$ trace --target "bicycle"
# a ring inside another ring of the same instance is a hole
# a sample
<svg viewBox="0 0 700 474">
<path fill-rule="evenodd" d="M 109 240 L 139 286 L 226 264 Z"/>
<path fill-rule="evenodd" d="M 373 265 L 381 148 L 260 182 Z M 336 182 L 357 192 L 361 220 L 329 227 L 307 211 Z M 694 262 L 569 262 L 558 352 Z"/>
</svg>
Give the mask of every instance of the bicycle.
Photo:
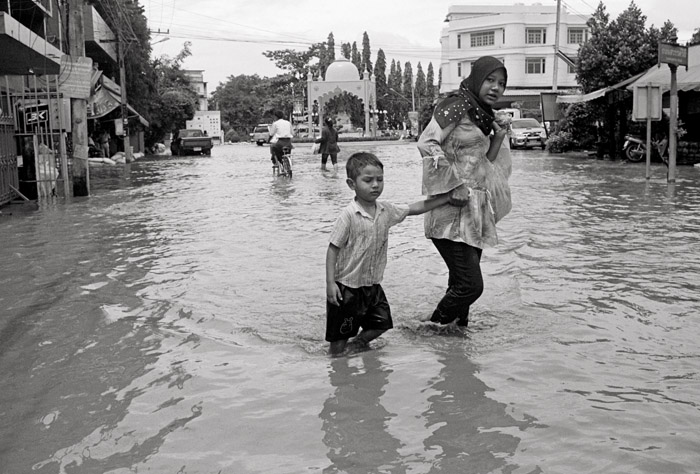
<svg viewBox="0 0 700 474">
<path fill-rule="evenodd" d="M 282 156 L 279 160 L 275 155 L 275 164 L 273 167 L 273 175 L 276 174 L 279 176 L 284 176 L 292 179 L 292 170 L 291 147 L 282 147 Z"/>
</svg>

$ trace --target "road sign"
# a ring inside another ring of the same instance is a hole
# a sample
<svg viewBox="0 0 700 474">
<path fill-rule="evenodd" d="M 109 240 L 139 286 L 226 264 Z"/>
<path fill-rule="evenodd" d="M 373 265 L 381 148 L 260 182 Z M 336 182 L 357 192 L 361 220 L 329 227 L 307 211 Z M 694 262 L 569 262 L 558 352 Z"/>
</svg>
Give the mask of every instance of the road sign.
<svg viewBox="0 0 700 474">
<path fill-rule="evenodd" d="M 688 66 L 688 47 L 667 43 L 658 43 L 658 63 L 665 63 L 667 64 Z"/>
<path fill-rule="evenodd" d="M 645 121 L 648 119 L 654 121 L 658 121 L 662 119 L 662 95 L 660 86 L 635 86 L 633 90 L 633 113 L 632 117 L 634 121 Z"/>
<path fill-rule="evenodd" d="M 48 104 L 39 104 L 41 105 L 29 106 L 24 106 L 24 118 L 25 126 L 28 127 L 36 125 L 42 123 L 48 122 L 49 116 L 49 108 Z"/>
</svg>

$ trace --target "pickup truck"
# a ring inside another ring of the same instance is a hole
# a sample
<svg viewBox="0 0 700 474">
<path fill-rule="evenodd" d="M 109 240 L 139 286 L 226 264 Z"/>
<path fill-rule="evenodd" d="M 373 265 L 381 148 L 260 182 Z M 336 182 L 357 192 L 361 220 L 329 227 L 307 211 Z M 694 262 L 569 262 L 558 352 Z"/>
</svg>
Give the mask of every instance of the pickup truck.
<svg viewBox="0 0 700 474">
<path fill-rule="evenodd" d="M 172 155 L 182 156 L 184 155 L 201 154 L 210 156 L 213 145 L 212 139 L 203 133 L 203 131 L 198 129 L 182 129 L 184 130 L 179 130 L 173 138 L 171 145 L 171 149 Z"/>
<path fill-rule="evenodd" d="M 270 138 L 269 128 L 271 124 L 258 124 L 250 135 L 251 142 L 255 142 L 259 146 L 261 146 L 268 142 Z"/>
</svg>

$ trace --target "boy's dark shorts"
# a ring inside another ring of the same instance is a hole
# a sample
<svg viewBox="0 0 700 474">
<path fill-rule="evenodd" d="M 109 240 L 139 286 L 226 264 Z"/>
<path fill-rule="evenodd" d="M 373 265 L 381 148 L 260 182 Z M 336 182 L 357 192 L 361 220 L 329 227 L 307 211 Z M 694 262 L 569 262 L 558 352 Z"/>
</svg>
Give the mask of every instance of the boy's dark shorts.
<svg viewBox="0 0 700 474">
<path fill-rule="evenodd" d="M 393 328 L 390 307 L 385 294 L 380 284 L 356 288 L 352 288 L 336 283 L 340 289 L 343 299 L 338 306 L 327 302 L 327 323 L 325 340 L 331 342 L 346 340 L 357 335 L 360 328 L 365 330 L 370 329 L 387 330 Z"/>
</svg>

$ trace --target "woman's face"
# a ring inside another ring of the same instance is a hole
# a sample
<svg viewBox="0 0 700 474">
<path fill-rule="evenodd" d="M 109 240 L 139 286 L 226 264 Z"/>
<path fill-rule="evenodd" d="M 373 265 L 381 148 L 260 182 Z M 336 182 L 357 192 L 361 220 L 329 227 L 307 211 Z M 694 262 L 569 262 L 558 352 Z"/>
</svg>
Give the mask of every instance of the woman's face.
<svg viewBox="0 0 700 474">
<path fill-rule="evenodd" d="M 487 76 L 480 88 L 479 97 L 483 102 L 491 106 L 495 104 L 502 96 L 505 90 L 506 84 L 505 73 L 503 69 L 497 69 Z"/>
</svg>

